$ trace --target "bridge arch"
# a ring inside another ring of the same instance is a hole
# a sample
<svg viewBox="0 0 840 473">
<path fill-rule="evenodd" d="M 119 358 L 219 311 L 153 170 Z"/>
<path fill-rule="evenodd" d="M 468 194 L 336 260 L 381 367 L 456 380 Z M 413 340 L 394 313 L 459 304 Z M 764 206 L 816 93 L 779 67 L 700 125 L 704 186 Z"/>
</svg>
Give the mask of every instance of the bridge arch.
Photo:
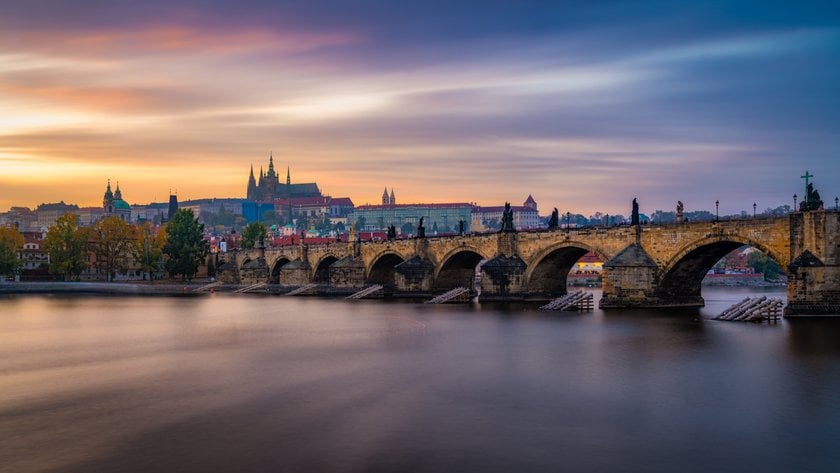
<svg viewBox="0 0 840 473">
<path fill-rule="evenodd" d="M 574 241 L 565 241 L 557 244 L 550 246 L 536 254 L 528 265 L 525 275 L 526 286 L 529 292 L 546 294 L 561 295 L 566 293 L 567 277 L 575 263 L 588 252 L 596 254 L 603 262 L 609 258 L 600 250 L 585 243 Z"/>
<path fill-rule="evenodd" d="M 477 248 L 465 245 L 452 250 L 443 257 L 434 272 L 433 285 L 433 289 L 450 289 L 460 286 L 471 288 L 473 283 L 475 275 L 475 268 L 482 260 L 492 258 L 485 255 Z"/>
<path fill-rule="evenodd" d="M 245 256 L 242 260 L 239 266 L 239 270 L 241 271 L 245 269 L 247 264 L 251 263 L 254 260 L 247 256 Z"/>
<path fill-rule="evenodd" d="M 395 284 L 395 267 L 406 260 L 401 255 L 391 250 L 387 250 L 377 255 L 373 260 L 370 266 L 366 271 L 366 282 L 369 284 L 380 284 L 388 288 L 392 288 Z"/>
<path fill-rule="evenodd" d="M 659 296 L 671 301 L 681 301 L 692 303 L 697 301 L 702 302 L 701 295 L 701 284 L 708 271 L 721 259 L 731 252 L 745 245 L 751 246 L 766 254 L 783 268 L 787 259 L 766 245 L 754 240 L 737 235 L 718 235 L 704 238 L 691 243 L 680 249 L 661 269 L 657 291 Z"/>
<path fill-rule="evenodd" d="M 269 282 L 272 284 L 279 284 L 279 278 L 282 267 L 289 263 L 290 259 L 284 256 L 281 256 L 275 260 L 271 267 L 271 270 L 269 274 Z"/>
<path fill-rule="evenodd" d="M 313 274 L 312 281 L 316 283 L 329 283 L 329 267 L 339 259 L 336 255 L 328 254 L 321 258 L 321 259 L 315 267 Z"/>
</svg>

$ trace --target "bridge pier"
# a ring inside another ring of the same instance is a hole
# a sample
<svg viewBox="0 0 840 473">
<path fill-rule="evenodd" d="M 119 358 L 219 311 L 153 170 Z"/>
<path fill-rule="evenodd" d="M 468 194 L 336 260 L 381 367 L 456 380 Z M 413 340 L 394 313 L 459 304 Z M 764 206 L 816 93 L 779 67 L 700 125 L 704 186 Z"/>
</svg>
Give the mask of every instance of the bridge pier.
<svg viewBox="0 0 840 473">
<path fill-rule="evenodd" d="M 365 286 L 365 265 L 361 258 L 348 256 L 338 260 L 329 266 L 329 282 L 331 286 L 339 288 L 359 288 Z"/>
<path fill-rule="evenodd" d="M 296 259 L 284 265 L 280 271 L 278 283 L 285 286 L 304 286 L 311 283 L 311 279 L 312 269 L 307 260 Z"/>
<path fill-rule="evenodd" d="M 667 305 L 667 301 L 663 301 L 657 294 L 657 286 L 659 269 L 657 264 L 638 243 L 632 243 L 614 257 L 604 263 L 602 275 L 602 298 L 598 304 L 603 309 L 622 308 L 662 307 Z"/>
<path fill-rule="evenodd" d="M 432 262 L 425 258 L 420 256 L 414 256 L 399 264 L 394 267 L 394 276 L 396 289 L 400 292 L 415 292 L 428 293 L 432 291 L 433 277 L 435 266 Z"/>
<path fill-rule="evenodd" d="M 786 316 L 840 314 L 840 212 L 817 210 L 792 214 L 790 218 L 791 262 L 788 266 L 788 303 L 784 311 Z"/>
<path fill-rule="evenodd" d="M 514 296 L 519 296 L 525 292 L 525 276 L 527 267 L 523 260 L 517 255 L 507 256 L 502 254 L 484 263 L 481 267 L 481 289 L 482 297 L 491 296 L 503 296 L 507 297 Z"/>
</svg>

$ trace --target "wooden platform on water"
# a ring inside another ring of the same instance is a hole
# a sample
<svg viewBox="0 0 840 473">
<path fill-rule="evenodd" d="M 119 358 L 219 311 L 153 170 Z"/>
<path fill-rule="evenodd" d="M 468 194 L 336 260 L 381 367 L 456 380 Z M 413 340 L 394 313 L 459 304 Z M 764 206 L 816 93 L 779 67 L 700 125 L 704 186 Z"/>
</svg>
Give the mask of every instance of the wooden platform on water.
<svg viewBox="0 0 840 473">
<path fill-rule="evenodd" d="M 591 312 L 594 308 L 594 298 L 592 293 L 578 290 L 557 298 L 546 304 L 540 307 L 540 310 L 555 311 L 570 311 Z"/>
<path fill-rule="evenodd" d="M 781 318 L 782 314 L 783 300 L 779 298 L 769 298 L 764 296 L 758 297 L 746 298 L 731 306 L 712 319 L 714 320 L 737 321 L 764 322 L 764 321 L 775 322 Z"/>
</svg>

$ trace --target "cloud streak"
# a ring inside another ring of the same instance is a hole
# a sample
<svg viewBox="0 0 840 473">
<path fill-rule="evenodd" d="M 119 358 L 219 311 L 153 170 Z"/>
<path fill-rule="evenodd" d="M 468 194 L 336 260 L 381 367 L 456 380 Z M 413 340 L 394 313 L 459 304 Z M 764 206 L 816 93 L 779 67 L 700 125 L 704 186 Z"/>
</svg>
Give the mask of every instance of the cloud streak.
<svg viewBox="0 0 840 473">
<path fill-rule="evenodd" d="M 806 167 L 814 173 L 824 195 L 840 192 L 829 187 L 840 171 L 836 125 L 840 120 L 840 20 L 837 8 L 804 3 L 795 13 L 773 5 L 740 2 L 688 8 L 661 2 L 609 2 L 594 8 L 587 3 L 530 2 L 516 8 L 505 2 L 394 5 L 363 1 L 350 9 L 345 2 L 242 3 L 74 2 L 74 6 L 36 1 L 0 5 L 0 122 L 0 207 L 61 199 L 95 205 L 106 178 L 119 179 L 129 201 L 146 202 L 176 187 L 191 196 L 243 196 L 249 164 L 261 165 L 273 149 L 276 160 L 292 166 L 293 180 L 315 180 L 333 195 L 350 195 L 357 203 L 376 202 L 383 186 L 396 187 L 402 199 L 497 203 L 533 194 L 545 209 L 556 206 L 583 213 L 597 210 L 626 213 L 626 202 L 639 195 L 643 206 L 670 208 L 677 199 L 706 209 L 718 198 L 727 213 L 748 208 L 756 199 L 763 208 L 787 202 L 787 195 L 799 190 L 798 176 Z"/>
</svg>

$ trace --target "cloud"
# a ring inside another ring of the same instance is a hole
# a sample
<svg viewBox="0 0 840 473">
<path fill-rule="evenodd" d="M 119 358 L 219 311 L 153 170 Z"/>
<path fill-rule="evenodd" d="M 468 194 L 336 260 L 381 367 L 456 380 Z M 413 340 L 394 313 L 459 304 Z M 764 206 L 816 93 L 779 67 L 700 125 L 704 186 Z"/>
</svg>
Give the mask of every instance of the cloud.
<svg viewBox="0 0 840 473">
<path fill-rule="evenodd" d="M 523 8 L 511 8 L 509 2 L 422 2 L 408 5 L 384 2 L 246 2 L 78 2 L 56 5 L 35 0 L 1 6 L 0 24 L 0 161 L 28 190 L 0 202 L 0 209 L 17 197 L 30 202 L 56 190 L 31 176 L 68 180 L 62 199 L 96 203 L 101 194 L 97 186 L 105 177 L 120 178 L 136 201 L 149 200 L 175 186 L 192 195 L 242 196 L 249 163 L 263 164 L 270 149 L 279 162 L 290 163 L 295 180 L 315 180 L 331 193 L 375 203 L 384 185 L 397 187 L 401 196 L 428 201 L 456 200 L 495 203 L 533 193 L 544 206 L 570 206 L 581 211 L 622 211 L 636 194 L 647 205 L 670 208 L 672 201 L 712 202 L 717 198 L 737 211 L 742 200 L 783 201 L 800 186 L 796 178 L 805 166 L 827 178 L 840 172 L 836 123 L 840 123 L 840 28 L 836 8 L 823 11 L 807 2 L 795 11 L 761 3 L 707 4 L 686 8 L 670 2 L 609 2 L 595 7 L 583 2 L 530 2 Z"/>
</svg>

